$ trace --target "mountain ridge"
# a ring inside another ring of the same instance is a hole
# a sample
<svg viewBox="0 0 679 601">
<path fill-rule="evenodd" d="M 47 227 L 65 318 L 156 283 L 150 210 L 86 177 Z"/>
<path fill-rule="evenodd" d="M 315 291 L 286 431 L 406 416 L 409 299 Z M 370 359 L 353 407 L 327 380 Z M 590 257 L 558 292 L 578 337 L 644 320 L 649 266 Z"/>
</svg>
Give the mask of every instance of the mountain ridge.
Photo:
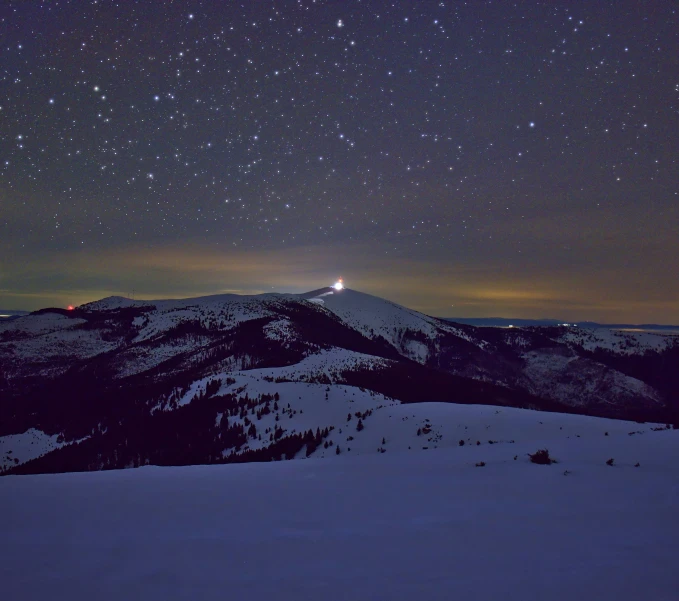
<svg viewBox="0 0 679 601">
<path fill-rule="evenodd" d="M 48 308 L 0 325 L 0 391 L 6 400 L 0 408 L 0 439 L 34 431 L 62 445 L 24 463 L 4 460 L 10 472 L 99 469 L 155 462 L 170 465 L 187 461 L 213 463 L 312 455 L 335 428 L 341 428 L 336 409 L 342 406 L 351 417 L 355 394 L 364 399 L 360 414 L 366 419 L 390 405 L 433 401 L 462 404 L 484 404 L 649 421 L 673 421 L 676 400 L 670 395 L 674 382 L 646 376 L 646 371 L 672 359 L 679 350 L 673 337 L 620 333 L 606 337 L 565 327 L 483 328 L 449 322 L 414 311 L 387 300 L 349 289 L 321 288 L 304 294 L 220 295 L 141 302 L 113 296 L 69 310 Z M 284 406 L 271 407 L 276 393 Z M 332 396 L 335 409 L 322 402 Z"/>
<path fill-rule="evenodd" d="M 471 325 L 493 327 L 500 327 L 517 326 L 521 327 L 532 326 L 558 326 L 562 325 L 591 328 L 626 329 L 653 330 L 679 330 L 679 325 L 648 323 L 637 324 L 623 323 L 603 323 L 591 321 L 573 321 L 548 318 L 529 319 L 525 318 L 485 317 L 474 318 L 458 317 L 442 317 L 441 319 L 455 323 L 462 323 L 467 325 Z"/>
</svg>

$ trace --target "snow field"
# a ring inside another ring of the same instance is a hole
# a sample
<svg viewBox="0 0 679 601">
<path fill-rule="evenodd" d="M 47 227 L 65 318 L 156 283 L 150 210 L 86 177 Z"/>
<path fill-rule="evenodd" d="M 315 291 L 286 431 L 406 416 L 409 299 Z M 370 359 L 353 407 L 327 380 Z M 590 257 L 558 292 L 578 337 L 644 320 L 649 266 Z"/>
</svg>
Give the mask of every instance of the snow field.
<svg viewBox="0 0 679 601">
<path fill-rule="evenodd" d="M 134 600 L 223 599 L 369 600 L 388 599 L 392 601 L 470 599 L 481 601 L 570 601 L 577 598 L 618 601 L 674 601 L 679 582 L 673 561 L 679 551 L 679 522 L 675 519 L 679 495 L 679 469 L 669 458 L 679 457 L 679 437 L 674 430 L 633 436 L 609 434 L 610 453 L 620 457 L 633 449 L 642 467 L 604 465 L 599 435 L 579 438 L 579 455 L 552 466 L 534 465 L 524 459 L 499 461 L 500 444 L 472 450 L 488 464 L 474 468 L 468 448 L 336 457 L 331 461 L 310 460 L 236 465 L 162 468 L 36 476 L 11 476 L 0 479 L 0 507 L 4 520 L 0 550 L 0 575 L 4 599 Z M 531 424 L 532 415 L 501 414 L 506 435 Z M 549 437 L 560 430 L 551 429 L 542 440 L 561 454 L 566 447 Z M 472 418 L 482 423 L 497 415 L 488 408 Z M 573 471 L 564 477 L 564 465 Z"/>
</svg>

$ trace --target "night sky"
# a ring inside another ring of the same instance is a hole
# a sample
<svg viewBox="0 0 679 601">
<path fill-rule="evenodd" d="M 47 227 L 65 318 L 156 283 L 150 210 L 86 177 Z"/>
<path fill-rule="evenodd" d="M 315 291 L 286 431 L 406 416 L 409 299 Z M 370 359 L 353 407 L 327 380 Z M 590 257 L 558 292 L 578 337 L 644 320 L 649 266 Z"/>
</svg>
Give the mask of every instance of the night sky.
<svg viewBox="0 0 679 601">
<path fill-rule="evenodd" d="M 438 316 L 504 316 L 679 323 L 679 6 L 675 1 L 494 2 L 222 1 L 3 1 L 0 12 L 0 309 L 25 309 L 76 304 L 114 294 L 150 299 L 223 293 L 297 292 L 326 286 L 342 275 L 348 287 L 381 296 Z"/>
</svg>

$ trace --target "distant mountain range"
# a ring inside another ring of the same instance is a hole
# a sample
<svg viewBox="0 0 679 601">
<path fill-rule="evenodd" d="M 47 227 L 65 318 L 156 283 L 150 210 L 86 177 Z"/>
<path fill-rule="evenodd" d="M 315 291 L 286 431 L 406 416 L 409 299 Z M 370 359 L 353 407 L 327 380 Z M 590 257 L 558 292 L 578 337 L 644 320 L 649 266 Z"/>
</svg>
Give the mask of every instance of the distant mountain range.
<svg viewBox="0 0 679 601">
<path fill-rule="evenodd" d="M 654 330 L 663 331 L 679 330 L 679 325 L 646 324 L 600 323 L 588 321 L 570 322 L 566 320 L 550 319 L 551 318 L 539 319 L 504 318 L 500 317 L 478 318 L 448 317 L 443 319 L 447 321 L 482 327 L 506 327 L 513 326 L 517 327 L 534 326 L 556 326 L 565 325 L 590 328 L 625 329 L 634 330 L 645 330 L 650 331 Z"/>
<path fill-rule="evenodd" d="M 446 317 L 441 319 L 452 322 L 481 327 L 507 327 L 512 326 L 516 327 L 537 326 L 557 326 L 564 325 L 591 328 L 600 328 L 657 331 L 666 331 L 679 330 L 679 325 L 647 324 L 607 323 L 601 323 L 589 321 L 568 322 L 567 320 L 554 319 L 550 318 L 536 319 L 510 318 L 496 317 L 478 318 L 456 317 Z M 0 309 L 0 319 L 11 319 L 30 314 L 30 311 L 18 310 L 6 310 Z M 300 297 L 306 297 L 314 292 L 300 295 Z"/>
<path fill-rule="evenodd" d="M 336 434 L 347 428 L 342 447 L 360 449 L 369 444 L 361 431 L 390 418 L 385 412 L 396 405 L 435 402 L 491 405 L 655 422 L 679 422 L 679 337 L 650 332 L 635 332 L 552 325 L 505 328 L 478 327 L 434 318 L 362 292 L 324 288 L 304 294 L 224 295 L 178 300 L 138 301 L 114 296 L 69 310 L 45 309 L 0 324 L 0 465 L 13 474 L 108 469 L 148 464 L 167 465 L 240 462 L 323 455 L 335 451 Z M 404 436 L 426 435 L 428 444 L 438 444 L 436 434 L 424 422 L 405 431 Z"/>
<path fill-rule="evenodd" d="M 4 320 L 9 320 L 29 314 L 29 311 L 13 310 L 6 310 L 0 309 L 0 323 Z"/>
</svg>

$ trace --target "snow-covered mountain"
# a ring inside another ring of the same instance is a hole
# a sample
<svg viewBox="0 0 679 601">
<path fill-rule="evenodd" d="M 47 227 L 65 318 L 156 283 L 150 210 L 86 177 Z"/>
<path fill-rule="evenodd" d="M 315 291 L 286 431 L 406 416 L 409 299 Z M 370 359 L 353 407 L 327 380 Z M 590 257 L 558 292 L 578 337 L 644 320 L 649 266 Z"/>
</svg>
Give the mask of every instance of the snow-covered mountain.
<svg viewBox="0 0 679 601">
<path fill-rule="evenodd" d="M 400 407 L 431 401 L 516 407 L 649 421 L 674 421 L 677 399 L 673 396 L 675 372 L 668 367 L 679 355 L 678 337 L 629 333 L 622 335 L 557 327 L 484 328 L 446 322 L 357 291 L 325 288 L 305 294 L 223 295 L 179 300 L 137 301 L 114 296 L 71 310 L 47 309 L 0 325 L 0 459 L 4 468 L 17 472 L 84 470 L 151 464 L 214 463 L 314 456 L 335 452 L 375 452 L 391 432 L 385 424 L 399 420 Z M 401 419 L 405 431 L 397 433 L 398 445 L 415 448 L 443 444 L 417 411 Z"/>
</svg>

